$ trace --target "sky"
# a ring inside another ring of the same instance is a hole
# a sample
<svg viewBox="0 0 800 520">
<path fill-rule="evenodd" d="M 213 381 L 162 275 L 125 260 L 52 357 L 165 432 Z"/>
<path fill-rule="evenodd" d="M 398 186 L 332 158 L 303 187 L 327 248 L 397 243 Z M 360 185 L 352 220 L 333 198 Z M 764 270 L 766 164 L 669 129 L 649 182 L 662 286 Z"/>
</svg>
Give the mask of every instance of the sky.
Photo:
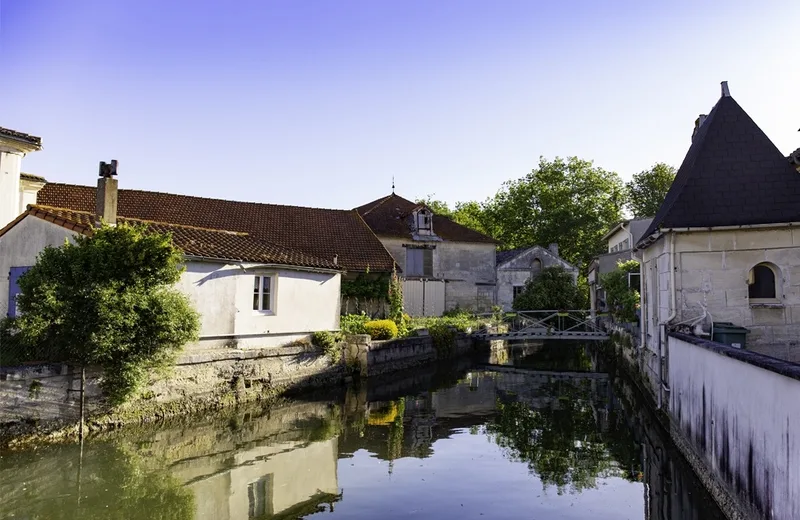
<svg viewBox="0 0 800 520">
<path fill-rule="evenodd" d="M 1 126 L 43 137 L 43 149 L 24 158 L 23 171 L 45 176 L 49 181 L 94 185 L 99 161 L 119 160 L 119 187 L 246 201 L 348 209 L 389 194 L 394 179 L 397 193 L 411 200 L 430 195 L 447 202 L 487 199 L 507 180 L 523 177 L 543 158 L 579 156 L 626 179 L 660 161 L 679 166 L 689 146 L 695 118 L 711 109 L 720 96 L 720 81 L 728 81 L 732 95 L 786 155 L 800 146 L 800 41 L 797 37 L 800 4 L 797 0 L 725 1 L 671 0 L 667 2 L 565 0 L 561 1 L 383 0 L 113 0 L 0 0 Z"/>
</svg>

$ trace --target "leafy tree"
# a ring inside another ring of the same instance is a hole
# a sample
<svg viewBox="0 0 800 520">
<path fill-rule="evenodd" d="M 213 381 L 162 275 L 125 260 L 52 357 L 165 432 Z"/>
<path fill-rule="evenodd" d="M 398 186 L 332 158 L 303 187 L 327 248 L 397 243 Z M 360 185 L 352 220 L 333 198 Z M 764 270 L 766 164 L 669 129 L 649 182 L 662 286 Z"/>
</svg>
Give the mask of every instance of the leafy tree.
<svg viewBox="0 0 800 520">
<path fill-rule="evenodd" d="M 654 217 L 664 200 L 676 176 L 676 169 L 664 163 L 657 163 L 649 169 L 635 174 L 630 182 L 626 183 L 627 199 L 627 206 L 630 212 L 637 218 Z"/>
<path fill-rule="evenodd" d="M 483 221 L 489 234 L 503 243 L 506 248 L 528 247 L 534 244 L 547 244 L 557 242 L 560 247 L 560 255 L 568 261 L 578 266 L 585 265 L 596 255 L 604 250 L 603 236 L 607 230 L 621 219 L 625 195 L 624 185 L 617 174 L 595 166 L 592 162 L 573 157 L 566 160 L 557 157 L 551 161 L 541 158 L 538 167 L 523 178 L 506 182 L 494 198 L 483 205 Z"/>
<path fill-rule="evenodd" d="M 486 216 L 482 205 L 476 201 L 458 202 L 455 205 L 455 209 L 451 209 L 446 202 L 434 199 L 432 195 L 428 195 L 427 197 L 416 201 L 417 203 L 424 204 L 433 211 L 435 215 L 445 217 L 457 223 L 477 231 L 491 236 L 487 225 Z"/>
<path fill-rule="evenodd" d="M 637 321 L 636 310 L 639 306 L 640 300 L 640 295 L 637 289 L 629 285 L 629 273 L 638 273 L 640 270 L 640 264 L 635 260 L 631 260 L 624 262 L 618 262 L 616 269 L 608 273 L 602 274 L 600 282 L 606 294 L 606 303 L 611 312 L 612 316 L 617 320 L 623 322 L 632 322 Z"/>
<path fill-rule="evenodd" d="M 538 275 L 528 280 L 523 291 L 514 300 L 512 305 L 515 310 L 542 310 L 565 309 L 580 309 L 585 305 L 585 299 L 579 290 L 572 275 L 560 266 L 550 266 L 542 269 Z"/>
<path fill-rule="evenodd" d="M 148 368 L 168 366 L 185 343 L 198 338 L 199 314 L 193 310 L 187 297 L 172 288 L 183 272 L 181 252 L 172 245 L 170 235 L 150 232 L 145 227 L 122 224 L 116 226 L 103 225 L 90 236 L 77 235 L 74 244 L 67 242 L 59 248 L 48 247 L 40 255 L 35 265 L 18 280 L 21 291 L 18 300 L 21 316 L 4 319 L 0 326 L 5 341 L 16 347 L 21 357 L 33 360 L 73 363 L 82 366 L 97 366 L 103 369 L 102 387 L 113 404 L 118 404 L 134 393 L 147 378 Z"/>
</svg>

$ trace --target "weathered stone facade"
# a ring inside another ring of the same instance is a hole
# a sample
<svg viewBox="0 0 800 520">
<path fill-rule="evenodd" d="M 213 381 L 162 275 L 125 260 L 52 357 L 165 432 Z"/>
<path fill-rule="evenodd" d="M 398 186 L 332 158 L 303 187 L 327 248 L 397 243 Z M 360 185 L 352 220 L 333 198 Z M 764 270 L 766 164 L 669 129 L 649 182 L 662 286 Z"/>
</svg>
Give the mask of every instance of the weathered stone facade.
<svg viewBox="0 0 800 520">
<path fill-rule="evenodd" d="M 645 344 L 653 351 L 658 351 L 658 324 L 667 321 L 672 312 L 672 281 L 670 240 L 674 240 L 675 317 L 671 322 L 678 323 L 702 316 L 704 306 L 709 316 L 705 322 L 728 322 L 750 329 L 746 342 L 747 349 L 796 362 L 800 361 L 800 230 L 784 226 L 745 229 L 686 232 L 671 232 L 642 252 L 642 304 L 645 311 L 643 322 Z M 756 265 L 768 265 L 775 272 L 776 298 L 771 302 L 751 301 L 748 296 L 748 275 Z"/>
<path fill-rule="evenodd" d="M 495 245 L 491 243 L 477 243 L 446 241 L 431 242 L 433 267 L 431 279 L 444 281 L 444 310 L 456 308 L 489 312 L 494 302 L 495 281 Z M 395 259 L 399 267 L 406 273 L 408 245 L 414 242 L 410 239 L 378 236 L 384 246 Z"/>
<path fill-rule="evenodd" d="M 507 311 L 511 310 L 516 290 L 521 290 L 532 276 L 536 276 L 542 268 L 557 266 L 562 267 L 572 274 L 577 282 L 578 269 L 558 256 L 556 245 L 553 250 L 544 248 L 540 246 L 535 246 L 530 248 L 522 250 L 512 255 L 498 253 L 497 272 L 497 293 L 496 300 L 497 304 Z"/>
</svg>

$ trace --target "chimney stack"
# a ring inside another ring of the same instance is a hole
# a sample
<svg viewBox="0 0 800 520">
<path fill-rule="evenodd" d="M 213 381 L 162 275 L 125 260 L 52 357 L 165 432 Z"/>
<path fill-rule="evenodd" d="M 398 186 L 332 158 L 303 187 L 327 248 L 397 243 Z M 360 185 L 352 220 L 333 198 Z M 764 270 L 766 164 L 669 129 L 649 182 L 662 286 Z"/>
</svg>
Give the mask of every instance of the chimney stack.
<svg viewBox="0 0 800 520">
<path fill-rule="evenodd" d="M 721 84 L 721 93 L 722 97 L 731 97 L 727 81 L 722 81 Z"/>
<path fill-rule="evenodd" d="M 98 221 L 101 219 L 111 225 L 115 225 L 117 216 L 118 190 L 118 180 L 113 177 L 117 175 L 117 160 L 112 160 L 110 163 L 100 162 L 99 169 L 99 176 L 96 194 L 96 214 Z"/>
<path fill-rule="evenodd" d="M 553 253 L 557 258 L 559 255 L 559 248 L 557 243 L 551 243 L 548 248 L 552 254 Z"/>
</svg>

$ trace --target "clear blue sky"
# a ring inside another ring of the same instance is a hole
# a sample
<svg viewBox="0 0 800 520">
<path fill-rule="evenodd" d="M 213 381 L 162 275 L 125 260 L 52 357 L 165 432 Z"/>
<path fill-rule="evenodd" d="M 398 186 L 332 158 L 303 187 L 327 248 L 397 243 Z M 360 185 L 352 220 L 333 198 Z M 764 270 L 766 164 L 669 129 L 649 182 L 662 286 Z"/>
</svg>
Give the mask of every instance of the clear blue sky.
<svg viewBox="0 0 800 520">
<path fill-rule="evenodd" d="M 0 0 L 0 56 L 2 60 L 2 126 L 42 136 L 45 150 L 26 157 L 23 170 L 61 182 L 95 184 L 98 160 L 120 160 L 120 187 L 285 204 L 349 208 L 389 193 L 393 175 L 398 193 L 412 199 L 430 194 L 449 202 L 492 196 L 504 180 L 523 176 L 544 157 L 578 155 L 626 178 L 660 160 L 678 166 L 688 147 L 694 119 L 718 101 L 720 80 L 728 80 L 732 94 L 785 154 L 800 146 L 800 42 L 797 35 L 800 6 L 798 0 L 724 1 L 671 0 L 667 2 L 630 1 L 306 0 L 217 1 L 117 0 Z"/>
</svg>

